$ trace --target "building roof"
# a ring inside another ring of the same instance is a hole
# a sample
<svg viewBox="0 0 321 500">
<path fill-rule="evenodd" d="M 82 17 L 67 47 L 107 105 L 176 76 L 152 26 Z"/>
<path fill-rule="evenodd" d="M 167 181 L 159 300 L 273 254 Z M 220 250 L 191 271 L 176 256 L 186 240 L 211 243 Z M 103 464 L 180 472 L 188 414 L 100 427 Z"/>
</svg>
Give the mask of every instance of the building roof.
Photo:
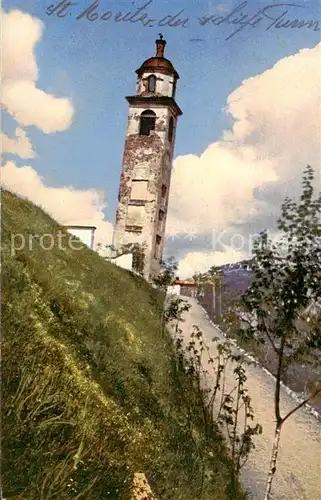
<svg viewBox="0 0 321 500">
<path fill-rule="evenodd" d="M 196 287 L 196 283 L 192 280 L 176 280 L 174 284 L 176 285 L 187 286 L 192 286 Z"/>
<path fill-rule="evenodd" d="M 156 40 L 156 55 L 145 60 L 141 66 L 136 71 L 137 74 L 140 75 L 144 72 L 158 72 L 171 75 L 174 75 L 177 80 L 179 76 L 174 67 L 170 61 L 164 57 L 164 51 L 166 42 L 160 33 L 160 38 Z"/>
<path fill-rule="evenodd" d="M 94 230 L 98 229 L 94 226 L 78 225 L 63 225 L 62 227 L 66 228 L 67 229 L 90 229 Z"/>
<path fill-rule="evenodd" d="M 179 76 L 177 72 L 169 60 L 163 57 L 157 57 L 155 56 L 145 60 L 143 64 L 135 71 L 139 75 L 146 71 L 154 72 L 158 72 L 168 74 L 174 74 L 178 80 Z"/>
</svg>

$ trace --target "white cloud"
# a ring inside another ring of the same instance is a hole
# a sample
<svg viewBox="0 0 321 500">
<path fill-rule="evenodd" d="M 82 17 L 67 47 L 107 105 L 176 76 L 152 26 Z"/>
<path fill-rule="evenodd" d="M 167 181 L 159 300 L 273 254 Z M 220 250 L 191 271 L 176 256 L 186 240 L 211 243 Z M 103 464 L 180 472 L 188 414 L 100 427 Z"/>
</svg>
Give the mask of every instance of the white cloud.
<svg viewBox="0 0 321 500">
<path fill-rule="evenodd" d="M 18 10 L 13 10 L 8 13 L 4 12 L 2 16 L 2 85 L 1 100 L 4 107 L 11 116 L 20 124 L 26 126 L 36 126 L 45 133 L 50 133 L 67 129 L 71 125 L 74 112 L 72 104 L 68 98 L 58 98 L 37 87 L 38 71 L 35 55 L 35 48 L 43 33 L 44 25 L 40 20 Z"/>
<path fill-rule="evenodd" d="M 13 10 L 8 13 L 3 13 L 2 20 L 2 39 L 3 47 L 2 74 L 3 78 L 1 100 L 3 106 L 12 117 L 20 124 L 24 126 L 35 126 L 46 134 L 66 130 L 71 124 L 74 111 L 70 100 L 66 98 L 58 98 L 37 87 L 38 69 L 35 54 L 36 45 L 42 37 L 44 26 L 40 20 L 18 10 Z M 48 186 L 35 170 L 30 166 L 17 167 L 14 162 L 8 161 L 1 169 L 1 177 L 3 186 L 18 195 L 29 199 L 48 213 L 60 224 L 69 225 L 83 225 L 96 226 L 95 243 L 110 244 L 112 240 L 113 225 L 105 220 L 103 211 L 106 205 L 103 193 L 93 189 L 82 190 L 71 187 L 65 187 L 57 188 Z M 15 154 L 22 158 L 34 158 L 36 155 L 26 133 L 22 128 L 18 127 L 15 132 L 15 137 L 9 137 L 5 134 L 1 134 L 2 148 L 3 152 Z"/>
<path fill-rule="evenodd" d="M 10 80 L 23 80 L 36 81 L 38 77 L 38 70 L 35 55 L 35 47 L 42 37 L 44 26 L 40 19 L 31 16 L 18 10 L 13 10 L 8 13 L 2 12 L 2 41 L 3 45 L 2 62 L 2 66 L 3 78 Z"/>
<path fill-rule="evenodd" d="M 266 214 L 279 212 L 279 198 L 298 193 L 300 189 L 302 171 L 308 163 L 317 168 L 317 178 L 320 174 L 321 88 L 321 75 L 319 69 L 319 63 L 321 56 L 321 43 L 312 49 L 305 49 L 292 56 L 280 60 L 273 68 L 243 82 L 241 86 L 229 95 L 227 102 L 227 111 L 235 121 L 232 129 L 224 131 L 222 139 L 209 146 L 200 156 L 188 155 L 177 157 L 174 162 L 173 168 L 167 229 L 171 234 L 183 232 L 185 227 L 193 227 L 198 234 L 206 234 L 228 228 L 236 224 L 248 223 L 249 219 L 258 219 Z M 272 189 L 273 200 L 267 196 Z M 260 192 L 260 200 L 256 197 Z"/>
<path fill-rule="evenodd" d="M 95 243 L 110 244 L 112 240 L 112 236 L 113 228 L 112 224 L 105 220 L 103 211 L 106 206 L 104 198 L 104 193 L 93 189 L 82 190 L 71 187 L 61 187 L 59 188 L 47 186 L 44 181 L 34 169 L 29 166 L 17 167 L 14 162 L 8 161 L 1 169 L 1 178 L 3 186 L 13 192 L 32 201 L 37 205 L 41 207 L 55 219 L 58 223 L 66 225 L 81 225 L 96 226 Z"/>
<path fill-rule="evenodd" d="M 265 182 L 277 180 L 273 167 L 268 159 L 261 161 L 256 160 L 252 157 L 254 153 L 252 148 L 244 148 L 237 151 L 230 150 L 221 143 L 213 143 L 200 157 L 193 155 L 182 156 L 175 159 L 171 184 L 169 215 L 167 227 L 171 234 L 183 232 L 186 227 L 192 227 L 197 234 L 209 234 L 214 230 L 219 231 L 227 227 L 232 222 L 240 222 L 251 213 L 256 214 L 256 208 L 252 202 L 254 189 Z"/>
<path fill-rule="evenodd" d="M 34 153 L 33 147 L 25 131 L 19 127 L 15 131 L 15 137 L 9 137 L 4 134 L 0 134 L 0 138 L 1 142 L 2 150 L 3 153 L 9 153 L 14 154 L 24 159 L 31 158 L 35 158 L 36 156 L 35 151 Z"/>
<path fill-rule="evenodd" d="M 217 251 L 203 252 L 199 251 L 193 252 L 189 252 L 179 261 L 177 274 L 182 279 L 190 278 L 197 272 L 207 272 L 212 265 L 219 266 L 229 263 L 237 262 L 247 258 L 247 253 L 245 252 L 235 250 L 231 247 L 227 247 L 222 251 Z"/>
<path fill-rule="evenodd" d="M 301 50 L 296 54 L 282 59 L 270 69 L 245 81 L 228 96 L 226 110 L 233 119 L 232 129 L 224 131 L 220 140 L 212 144 L 199 156 L 191 154 L 177 157 L 173 165 L 167 231 L 172 235 L 186 232 L 186 228 L 190 228 L 201 237 L 222 231 L 233 234 L 233 227 L 237 227 L 237 232 L 248 236 L 249 232 L 275 228 L 265 226 L 266 222 L 270 223 L 280 212 L 280 205 L 286 196 L 297 196 L 300 192 L 303 169 L 309 164 L 316 169 L 316 190 L 321 189 L 321 75 L 320 71 L 321 43 L 314 48 Z M 191 262 L 204 270 L 208 269 L 221 254 L 204 252 L 188 253 L 181 263 L 182 269 L 191 269 Z M 224 258 L 233 258 L 229 252 L 224 252 Z"/>
</svg>

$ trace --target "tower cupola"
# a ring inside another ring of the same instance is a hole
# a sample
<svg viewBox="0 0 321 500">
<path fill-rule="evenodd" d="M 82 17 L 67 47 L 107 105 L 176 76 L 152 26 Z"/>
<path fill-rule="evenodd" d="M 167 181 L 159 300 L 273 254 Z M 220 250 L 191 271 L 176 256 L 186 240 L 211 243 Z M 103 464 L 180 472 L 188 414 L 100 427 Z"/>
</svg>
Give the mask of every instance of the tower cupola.
<svg viewBox="0 0 321 500">
<path fill-rule="evenodd" d="M 150 93 L 161 96 L 175 97 L 176 83 L 179 78 L 179 76 L 172 63 L 164 57 L 166 42 L 161 33 L 156 41 L 156 53 L 153 57 L 146 59 L 140 67 L 135 71 L 138 76 L 137 81 L 137 88 L 136 93 L 139 95 L 150 95 Z"/>
</svg>

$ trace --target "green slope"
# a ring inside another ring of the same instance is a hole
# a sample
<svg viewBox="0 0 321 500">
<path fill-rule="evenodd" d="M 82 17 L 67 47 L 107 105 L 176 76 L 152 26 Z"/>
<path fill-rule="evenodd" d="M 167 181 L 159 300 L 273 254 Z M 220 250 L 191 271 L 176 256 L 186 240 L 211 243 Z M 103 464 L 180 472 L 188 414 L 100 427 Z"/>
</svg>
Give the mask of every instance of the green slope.
<svg viewBox="0 0 321 500">
<path fill-rule="evenodd" d="M 217 437 L 209 443 L 197 433 L 198 411 L 188 417 L 181 391 L 182 375 L 178 372 L 171 340 L 167 333 L 162 334 L 160 326 L 162 296 L 142 279 L 105 261 L 94 252 L 81 245 L 81 249 L 73 250 L 57 236 L 63 231 L 48 215 L 31 203 L 4 191 L 2 195 L 3 216 L 2 225 L 2 275 L 3 279 L 2 332 L 2 396 L 3 400 L 2 485 L 5 498 L 31 500 L 60 499 L 129 499 L 133 472 L 145 472 L 159 500 L 228 499 L 224 492 L 230 480 L 229 469 L 222 442 Z M 201 492 L 203 464 L 206 471 L 212 470 L 212 479 L 206 481 Z M 12 243 L 21 244 L 23 235 L 26 242 L 25 247 L 13 252 Z M 53 236 L 55 244 L 50 251 L 41 247 L 48 246 Z M 207 458 L 208 445 L 214 452 L 214 458 Z"/>
</svg>

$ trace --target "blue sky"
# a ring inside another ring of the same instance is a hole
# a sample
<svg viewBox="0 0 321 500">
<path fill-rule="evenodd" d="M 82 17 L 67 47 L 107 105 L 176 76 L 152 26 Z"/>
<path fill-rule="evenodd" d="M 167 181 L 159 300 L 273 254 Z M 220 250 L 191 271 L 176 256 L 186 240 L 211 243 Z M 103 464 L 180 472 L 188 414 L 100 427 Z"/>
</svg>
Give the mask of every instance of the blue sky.
<svg viewBox="0 0 321 500">
<path fill-rule="evenodd" d="M 225 40 L 236 28 L 226 23 L 220 26 L 199 26 L 198 17 L 207 14 L 226 15 L 243 2 L 231 0 L 225 2 L 201 1 L 153 0 L 147 9 L 151 17 L 160 19 L 166 14 L 173 14 L 185 9 L 181 16 L 189 18 L 189 28 L 145 27 L 140 24 L 76 20 L 76 15 L 91 4 L 91 0 L 79 1 L 70 15 L 61 19 L 46 15 L 46 7 L 55 1 L 10 0 L 4 3 L 4 11 L 18 9 L 42 20 L 45 26 L 41 40 L 34 46 L 39 75 L 37 87 L 56 96 L 70 98 L 75 111 L 71 126 L 65 131 L 47 134 L 33 126 L 27 128 L 28 136 L 37 153 L 37 157 L 29 161 L 4 153 L 4 161 L 14 159 L 17 166 L 30 165 L 52 187 L 72 186 L 77 189 L 97 188 L 105 191 L 108 204 L 104 215 L 113 223 L 115 211 L 127 119 L 127 103 L 124 96 L 134 94 L 136 77 L 135 71 L 143 61 L 154 54 L 156 37 L 161 30 L 167 43 L 165 56 L 171 60 L 180 76 L 177 91 L 177 100 L 184 113 L 179 122 L 176 137 L 175 155 L 201 155 L 209 145 L 220 139 L 223 131 L 231 127 L 232 120 L 225 110 L 228 96 L 246 80 L 270 69 L 280 60 L 296 53 L 303 48 L 313 48 L 320 41 L 320 32 L 309 29 L 264 29 L 269 25 L 266 21 L 254 28 L 248 27 L 230 39 Z M 305 8 L 291 8 L 288 18 L 321 20 L 319 1 L 299 1 Z M 99 11 L 126 12 L 141 6 L 146 2 L 99 0 Z M 265 2 L 254 0 L 245 5 L 243 12 L 253 14 L 261 8 L 278 2 Z M 2 126 L 7 135 L 12 135 L 18 123 L 5 112 Z"/>
</svg>

